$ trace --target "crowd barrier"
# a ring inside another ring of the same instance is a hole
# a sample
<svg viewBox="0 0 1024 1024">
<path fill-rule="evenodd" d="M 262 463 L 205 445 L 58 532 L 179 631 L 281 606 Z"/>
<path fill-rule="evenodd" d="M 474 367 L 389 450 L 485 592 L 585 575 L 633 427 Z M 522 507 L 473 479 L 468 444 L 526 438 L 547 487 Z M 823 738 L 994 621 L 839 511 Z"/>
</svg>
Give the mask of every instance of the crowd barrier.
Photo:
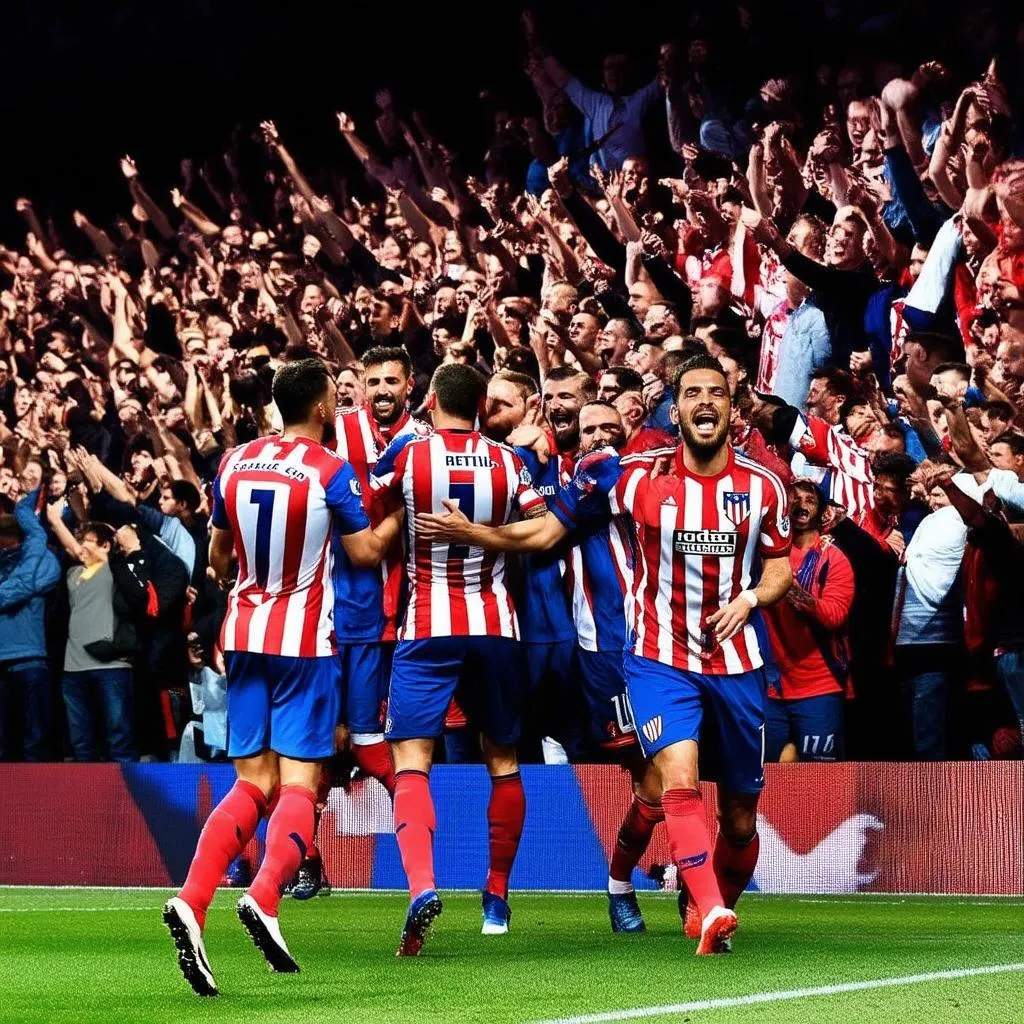
<svg viewBox="0 0 1024 1024">
<path fill-rule="evenodd" d="M 835 893 L 866 892 L 1024 895 L 1024 762 L 955 763 L 931 764 L 768 765 L 760 818 L 761 856 L 753 886 L 765 892 Z M 141 764 L 125 765 L 0 765 L 0 884 L 136 886 L 168 886 L 182 882 L 204 819 L 234 780 L 230 766 Z M 527 824 L 511 881 L 515 889 L 600 890 L 606 886 L 608 855 L 629 796 L 628 776 L 612 766 L 535 766 L 522 769 L 527 799 Z M 335 887 L 404 888 L 405 882 L 393 833 L 390 800 L 377 781 L 364 780 L 331 792 L 318 837 L 329 877 Z M 483 767 L 438 766 L 430 779 L 437 808 L 435 851 L 438 883 L 443 888 L 479 888 L 486 872 L 488 780 Z M 656 887 L 647 871 L 672 862 L 663 828 L 659 828 L 638 872 L 637 887 Z M 704 785 L 709 824 L 714 831 L 714 786 Z M 262 828 L 244 855 L 257 862 L 262 850 Z"/>
</svg>

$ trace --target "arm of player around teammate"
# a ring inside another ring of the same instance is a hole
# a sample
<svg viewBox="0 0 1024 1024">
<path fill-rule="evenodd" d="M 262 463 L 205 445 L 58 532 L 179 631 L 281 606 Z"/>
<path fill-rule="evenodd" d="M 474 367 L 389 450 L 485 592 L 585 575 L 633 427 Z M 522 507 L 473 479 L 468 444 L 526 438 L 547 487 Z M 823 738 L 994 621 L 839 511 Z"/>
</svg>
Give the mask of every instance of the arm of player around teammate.
<svg viewBox="0 0 1024 1024">
<path fill-rule="evenodd" d="M 375 528 L 365 528 L 355 533 L 342 534 L 341 541 L 347 556 L 354 565 L 362 567 L 372 567 L 379 564 L 397 536 L 404 519 L 404 508 L 398 508 L 389 515 Z"/>
<path fill-rule="evenodd" d="M 453 543 L 474 546 L 493 551 L 527 552 L 549 550 L 567 535 L 568 531 L 553 515 L 544 511 L 543 506 L 536 509 L 532 515 L 522 521 L 497 527 L 473 523 L 459 510 L 457 503 L 442 498 L 442 505 L 448 510 L 447 514 L 418 514 L 415 519 L 415 537 L 434 543 Z"/>
<path fill-rule="evenodd" d="M 707 619 L 708 625 L 715 628 L 716 639 L 721 643 L 733 637 L 747 622 L 754 607 L 773 605 L 784 596 L 792 584 L 793 577 L 788 552 L 764 559 L 761 579 L 753 590 L 744 591 L 732 601 Z"/>
</svg>

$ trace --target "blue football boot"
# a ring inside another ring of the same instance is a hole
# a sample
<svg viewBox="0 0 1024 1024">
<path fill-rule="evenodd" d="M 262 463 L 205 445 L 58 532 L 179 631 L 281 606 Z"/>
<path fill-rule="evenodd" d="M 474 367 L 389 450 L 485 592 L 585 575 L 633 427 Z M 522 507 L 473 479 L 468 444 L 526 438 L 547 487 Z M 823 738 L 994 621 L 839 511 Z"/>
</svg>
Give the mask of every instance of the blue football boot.
<svg viewBox="0 0 1024 1024">
<path fill-rule="evenodd" d="M 508 934 L 511 911 L 506 900 L 492 893 L 484 891 L 482 895 L 482 901 L 483 921 L 481 933 L 485 935 Z"/>
<path fill-rule="evenodd" d="M 627 893 L 617 894 L 608 893 L 609 916 L 613 933 L 638 933 L 646 931 L 646 926 L 637 899 L 635 890 Z"/>
<path fill-rule="evenodd" d="M 399 947 L 396 956 L 419 956 L 432 923 L 441 913 L 443 909 L 442 901 L 435 890 L 426 890 L 413 900 L 409 908 Z"/>
</svg>

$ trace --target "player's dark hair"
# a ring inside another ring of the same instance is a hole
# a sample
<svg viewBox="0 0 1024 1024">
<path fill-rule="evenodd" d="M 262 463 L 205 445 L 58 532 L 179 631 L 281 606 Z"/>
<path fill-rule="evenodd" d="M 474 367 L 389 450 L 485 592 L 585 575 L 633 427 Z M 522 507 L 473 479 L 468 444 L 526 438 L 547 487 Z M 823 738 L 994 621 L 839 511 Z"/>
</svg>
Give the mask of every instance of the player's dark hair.
<svg viewBox="0 0 1024 1024">
<path fill-rule="evenodd" d="M 367 350 L 361 358 L 364 368 L 368 369 L 372 366 L 378 366 L 388 362 L 396 362 L 402 365 L 405 375 L 408 379 L 412 374 L 412 366 L 409 354 L 405 348 L 396 346 L 375 346 Z"/>
<path fill-rule="evenodd" d="M 918 466 L 913 459 L 904 453 L 884 452 L 877 455 L 872 463 L 873 474 L 876 479 L 883 476 L 895 479 L 904 487 Z"/>
<path fill-rule="evenodd" d="M 963 381 L 969 381 L 972 373 L 971 367 L 967 364 L 954 361 L 946 361 L 933 368 L 931 372 L 933 376 L 947 372 L 955 371 Z"/>
<path fill-rule="evenodd" d="M 470 422 L 475 421 L 486 391 L 486 379 L 470 366 L 454 363 L 440 365 L 434 374 L 431 383 L 431 390 L 436 396 L 438 405 L 443 412 L 458 419 Z"/>
<path fill-rule="evenodd" d="M 318 359 L 308 359 L 284 364 L 275 373 L 272 384 L 272 397 L 280 412 L 284 427 L 303 423 L 308 420 L 316 403 L 322 400 L 327 393 L 330 376 L 324 363 Z"/>
<path fill-rule="evenodd" d="M 643 377 L 629 366 L 612 366 L 603 372 L 614 376 L 620 392 L 637 392 L 642 393 L 644 386 Z"/>
<path fill-rule="evenodd" d="M 90 521 L 83 526 L 81 533 L 82 538 L 91 533 L 96 538 L 96 542 L 101 546 L 110 547 L 113 545 L 114 537 L 114 530 L 107 524 L 102 522 Z"/>
<path fill-rule="evenodd" d="M 1015 411 L 1012 405 L 1008 402 L 1001 400 L 991 400 L 982 404 L 981 411 L 991 417 L 1004 421 L 1008 423 L 1012 422 L 1015 416 Z"/>
<path fill-rule="evenodd" d="M 612 323 L 624 325 L 626 335 L 631 342 L 633 342 L 643 337 L 643 332 L 634 319 L 626 317 L 614 317 L 609 319 L 605 327 L 608 328 Z"/>
<path fill-rule="evenodd" d="M 539 393 L 539 388 L 535 379 L 524 373 L 506 369 L 496 373 L 489 379 L 509 382 L 516 387 L 524 401 Z"/>
<path fill-rule="evenodd" d="M 184 504 L 191 514 L 196 512 L 201 502 L 201 496 L 199 490 L 191 482 L 184 480 L 172 480 L 169 485 L 172 496 L 176 502 Z"/>
<path fill-rule="evenodd" d="M 964 357 L 964 347 L 963 342 L 960 338 L 936 332 L 909 330 L 904 341 L 917 343 L 925 349 L 929 358 L 937 358 L 940 363 L 952 361 L 962 362 Z"/>
<path fill-rule="evenodd" d="M 1024 435 L 1013 431 L 1007 431 L 994 438 L 990 445 L 1001 444 L 1007 445 L 1010 449 L 1013 455 L 1019 457 L 1024 456 Z"/>
<path fill-rule="evenodd" d="M 585 402 L 581 408 L 581 413 L 584 408 L 595 406 L 606 408 L 618 413 L 618 411 L 613 403 L 605 399 L 598 398 Z"/>
<path fill-rule="evenodd" d="M 562 382 L 579 379 L 580 388 L 585 402 L 597 397 L 597 384 L 590 375 L 575 367 L 563 365 L 551 369 L 546 375 L 545 379 L 549 381 Z"/>
<path fill-rule="evenodd" d="M 703 353 L 692 356 L 684 361 L 676 371 L 672 378 L 672 392 L 673 400 L 678 402 L 681 383 L 683 376 L 690 372 L 698 370 L 710 370 L 720 374 L 728 387 L 728 379 L 725 371 L 718 360 L 709 354 Z"/>
</svg>

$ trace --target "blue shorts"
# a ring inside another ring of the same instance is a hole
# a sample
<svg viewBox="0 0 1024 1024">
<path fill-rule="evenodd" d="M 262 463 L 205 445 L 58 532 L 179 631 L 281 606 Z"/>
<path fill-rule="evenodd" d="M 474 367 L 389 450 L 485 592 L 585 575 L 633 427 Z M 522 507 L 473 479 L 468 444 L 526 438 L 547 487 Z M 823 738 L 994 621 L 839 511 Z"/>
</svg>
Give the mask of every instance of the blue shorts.
<svg viewBox="0 0 1024 1024">
<path fill-rule="evenodd" d="M 767 720 L 765 754 L 767 761 L 778 761 L 784 747 L 791 742 L 796 745 L 799 761 L 833 762 L 844 757 L 844 731 L 843 727 L 845 696 L 842 692 L 792 700 L 770 698 L 767 702 Z"/>
<path fill-rule="evenodd" d="M 623 651 L 588 651 L 580 648 L 578 654 L 583 693 L 590 712 L 591 730 L 595 741 L 603 747 L 616 749 L 635 745 L 637 741 L 635 727 L 632 719 L 623 671 Z"/>
<path fill-rule="evenodd" d="M 764 786 L 763 764 L 764 760 L 766 681 L 763 669 L 732 675 L 703 675 L 682 670 L 627 652 L 624 657 L 624 673 L 638 737 L 645 756 L 650 757 L 670 745 L 692 739 L 721 755 L 715 779 L 725 791 L 758 794 Z M 702 739 L 702 727 L 705 711 L 709 712 L 709 726 Z"/>
<path fill-rule="evenodd" d="M 245 652 L 226 652 L 228 757 L 234 758 L 251 757 L 268 750 L 295 760 L 316 761 L 328 758 L 334 753 L 334 733 L 340 706 L 339 661 L 334 657 L 301 658 Z"/>
<path fill-rule="evenodd" d="M 365 642 L 338 644 L 338 650 L 341 676 L 342 696 L 339 720 L 346 725 L 352 734 L 380 734 L 383 730 L 394 643 Z"/>
<path fill-rule="evenodd" d="M 456 696 L 472 727 L 496 744 L 513 744 L 519 739 L 521 713 L 526 691 L 523 657 L 520 643 L 510 638 L 479 636 L 456 636 L 400 641 L 396 644 L 391 674 L 385 732 L 388 740 L 437 737 L 442 734 L 445 715 L 452 697 Z"/>
</svg>

